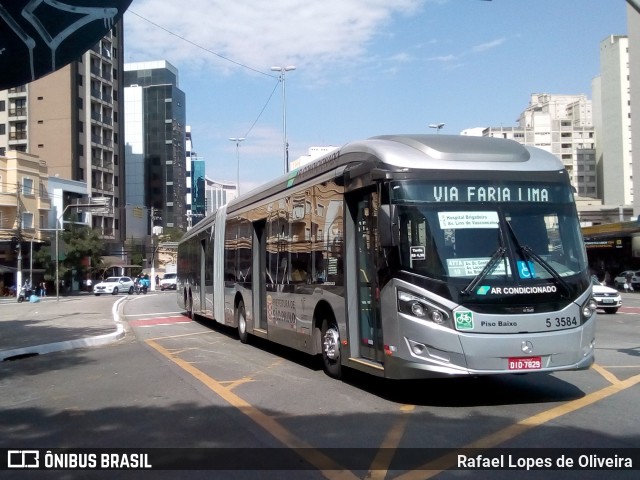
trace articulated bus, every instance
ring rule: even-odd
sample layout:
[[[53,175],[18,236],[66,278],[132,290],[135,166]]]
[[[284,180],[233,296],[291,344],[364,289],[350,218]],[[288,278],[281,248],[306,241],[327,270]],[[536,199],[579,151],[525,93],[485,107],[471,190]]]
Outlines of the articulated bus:
[[[387,135],[351,143],[228,203],[188,232],[178,246],[178,304],[189,314],[207,318],[236,329],[242,343],[254,335],[321,358],[327,375],[339,378],[346,367],[389,378],[403,379],[458,375],[479,375],[587,369],[594,361],[596,305],[592,298],[587,260],[568,172],[553,154],[506,139],[441,135]]]

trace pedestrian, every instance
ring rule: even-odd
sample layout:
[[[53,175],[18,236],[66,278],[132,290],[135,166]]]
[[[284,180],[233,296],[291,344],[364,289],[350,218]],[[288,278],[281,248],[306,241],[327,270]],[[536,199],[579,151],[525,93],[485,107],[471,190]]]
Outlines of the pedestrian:
[[[92,279],[90,278],[89,277],[86,281],[86,288],[87,292],[92,292]]]
[[[158,287],[160,283],[160,279],[159,275],[156,275],[155,278],[155,283],[156,287]]]
[[[634,291],[634,289],[632,283],[632,279],[633,277],[631,272],[630,272],[626,274],[624,288],[626,292]]]
[[[44,281],[42,282],[41,283],[41,295],[42,297],[46,297],[47,296],[46,291],[46,282]]]

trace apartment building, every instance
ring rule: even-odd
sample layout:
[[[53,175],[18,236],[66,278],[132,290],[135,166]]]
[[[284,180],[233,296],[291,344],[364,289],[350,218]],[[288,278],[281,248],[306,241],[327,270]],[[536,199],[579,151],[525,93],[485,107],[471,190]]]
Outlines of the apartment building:
[[[16,150],[11,150],[0,156],[0,240],[4,248],[0,249],[0,295],[4,294],[4,288],[16,283],[22,284],[21,275],[25,265],[30,265],[32,249],[26,246],[44,242],[52,234],[41,229],[54,228],[49,224],[48,215],[52,207],[48,190],[47,163],[36,156]]]
[[[70,180],[87,182],[87,197],[105,197],[110,199],[113,209],[92,214],[90,220],[93,229],[101,234],[108,250],[121,251],[126,232],[120,207],[124,198],[124,146],[122,142],[124,125],[121,121],[123,106],[120,84],[123,46],[122,22],[119,22],[95,45],[78,60],[53,73],[26,85],[0,92],[0,154],[8,154],[13,150],[30,154],[46,160],[49,175]]]
[[[597,139],[596,154],[598,166],[600,197],[606,205],[633,205],[633,171],[631,136],[631,107],[629,61],[629,43],[627,35],[612,35],[600,42],[600,75],[592,81],[593,96],[595,113],[594,117]]]
[[[542,93],[531,94],[529,106],[520,115],[516,127],[490,127],[482,129],[481,135],[511,139],[528,146],[533,146],[549,151],[561,159],[571,178],[572,183],[580,196],[598,198],[596,167],[596,137],[593,122],[592,102],[584,95],[561,95]],[[478,133],[470,130],[468,134]]]

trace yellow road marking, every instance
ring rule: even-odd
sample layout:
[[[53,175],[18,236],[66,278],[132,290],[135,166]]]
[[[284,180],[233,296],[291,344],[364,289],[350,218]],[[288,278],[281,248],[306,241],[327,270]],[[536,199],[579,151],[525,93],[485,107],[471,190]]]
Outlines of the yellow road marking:
[[[372,463],[366,478],[375,480],[385,478],[387,474],[389,466],[393,458],[395,452],[404,434],[409,418],[409,413],[415,410],[415,405],[402,405],[401,410],[404,414],[400,418],[392,427],[387,434],[377,454]]]
[[[486,449],[494,447],[522,434],[531,429],[597,402],[640,383],[640,374],[618,382],[578,399],[542,412],[466,445],[460,449]],[[394,480],[425,480],[457,465],[457,453],[453,452],[421,466],[417,469],[398,476]]]
[[[618,384],[620,381],[617,377],[598,364],[594,364],[593,363],[592,368],[596,371],[608,381],[612,384]]]
[[[327,478],[333,480],[352,480],[357,478],[353,473],[347,470],[319,451],[314,449],[307,443],[294,435],[283,427],[279,423],[232,392],[217,381],[210,377],[193,365],[177,357],[168,350],[153,340],[146,340],[147,344],[197,379],[231,405],[247,416],[282,443],[296,452],[301,457],[320,471]]]
[[[254,381],[253,379],[248,377],[244,377],[244,378],[238,380],[232,381],[228,381],[218,382],[222,385],[227,385],[226,388],[230,390],[231,390],[242,384],[249,383]]]
[[[230,390],[241,383],[252,380],[244,378],[234,382],[219,382],[210,377],[190,363],[179,358],[174,353],[158,344],[156,340],[188,336],[196,334],[186,334],[146,340],[147,344],[189,373],[231,405],[246,415],[265,430],[316,468],[327,478],[332,480],[357,479],[355,475],[281,426],[275,419],[265,414],[235,394]],[[536,427],[607,398],[640,383],[640,374],[622,381],[602,367],[594,364],[594,369],[612,384],[576,400],[563,404],[527,418],[464,446],[459,449],[488,449],[499,445]],[[394,453],[404,433],[409,417],[404,414],[388,433],[371,465],[367,478],[376,479],[385,478]],[[458,453],[454,451],[404,474],[397,476],[394,480],[425,480],[453,467],[457,464]],[[416,406],[406,405],[400,409],[406,413],[413,410]],[[225,387],[222,383],[228,383],[230,387]]]

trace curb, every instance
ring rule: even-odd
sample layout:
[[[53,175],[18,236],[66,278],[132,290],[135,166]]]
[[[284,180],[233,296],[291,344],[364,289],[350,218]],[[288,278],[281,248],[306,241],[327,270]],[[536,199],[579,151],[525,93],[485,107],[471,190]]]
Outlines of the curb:
[[[115,332],[75,340],[63,341],[33,346],[0,351],[0,361],[9,361],[12,359],[22,358],[31,356],[75,349],[107,345],[118,341],[126,336],[126,331],[121,319],[120,309],[121,303],[128,299],[124,297],[114,303],[112,310],[113,317],[116,328]]]

